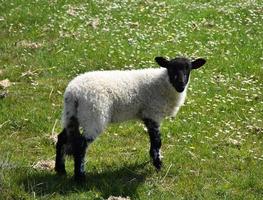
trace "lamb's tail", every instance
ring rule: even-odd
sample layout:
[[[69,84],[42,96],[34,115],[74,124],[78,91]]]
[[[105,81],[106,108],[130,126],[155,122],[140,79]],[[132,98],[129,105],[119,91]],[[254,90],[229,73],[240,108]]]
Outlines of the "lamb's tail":
[[[77,138],[80,136],[79,125],[77,114],[78,106],[78,102],[75,96],[70,92],[67,92],[66,90],[64,97],[64,106],[62,118],[63,131],[66,135],[65,138],[65,144],[67,144],[64,149],[65,153],[69,155],[73,154],[75,148],[76,149],[77,148],[74,142],[77,140],[73,138]]]
[[[70,92],[66,92],[64,96],[64,106],[62,118],[62,126],[67,129],[68,128],[72,128],[73,123],[74,125],[77,129],[79,125],[77,116],[78,102],[74,95]]]

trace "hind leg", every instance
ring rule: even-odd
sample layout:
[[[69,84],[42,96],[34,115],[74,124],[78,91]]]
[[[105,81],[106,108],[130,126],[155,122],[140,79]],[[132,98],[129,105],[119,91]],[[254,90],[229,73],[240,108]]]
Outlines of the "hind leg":
[[[76,136],[73,138],[72,149],[73,147],[74,166],[74,176],[76,180],[81,180],[85,179],[85,157],[87,148],[89,144],[90,144],[94,141],[97,136],[97,135],[88,134],[85,130],[84,133],[81,135]]]
[[[87,145],[87,141],[86,141],[84,136],[82,135],[81,134],[79,130],[79,123],[77,118],[75,117],[71,117],[68,124],[66,129],[67,131],[68,138],[68,142],[70,147],[70,154],[72,154],[74,159],[74,175],[75,179],[83,179],[85,176],[85,168],[84,170],[85,162],[85,156]]]
[[[65,146],[67,142],[67,136],[66,129],[62,129],[64,130],[58,135],[58,140],[56,146],[56,156],[55,167],[55,171],[60,175],[64,175],[66,174],[65,165]]]
[[[71,117],[68,124],[64,130],[58,135],[58,140],[56,146],[56,159],[55,170],[58,174],[62,175],[66,174],[65,165],[65,154],[72,155],[73,155],[74,161],[74,173],[75,179],[83,179],[85,176],[84,165],[84,161],[87,144],[85,137],[80,134],[78,121],[76,117]]]
[[[87,145],[87,142],[84,136],[80,135],[73,137],[73,139],[72,143],[74,162],[74,176],[76,180],[81,180],[85,178],[85,157]]]
[[[73,150],[74,164],[74,178],[79,181],[81,181],[85,179],[85,157],[87,148],[96,138],[103,130],[104,126],[100,123],[94,117],[92,122],[88,121],[85,121],[81,118],[79,122],[83,128],[83,133],[76,136],[74,136],[72,146]]]

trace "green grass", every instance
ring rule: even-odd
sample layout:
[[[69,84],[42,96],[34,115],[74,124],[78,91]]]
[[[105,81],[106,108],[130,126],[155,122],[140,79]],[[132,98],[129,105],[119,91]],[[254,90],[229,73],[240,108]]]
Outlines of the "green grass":
[[[13,83],[9,88],[1,88],[0,93],[7,93],[6,97],[0,99],[0,199],[107,199],[110,195],[137,199],[263,199],[263,45],[262,41],[263,29],[262,1],[232,0],[219,0],[215,1],[169,0],[159,2],[152,0],[145,1],[97,0],[83,2],[79,0],[45,1],[0,0],[0,81],[6,79]],[[71,159],[67,160],[68,178],[58,178],[53,171],[35,169],[31,166],[41,160],[54,160],[55,153],[54,146],[50,137],[53,127],[57,134],[61,129],[59,123],[62,107],[63,92],[68,82],[78,74],[88,71],[105,69],[129,69],[155,67],[154,57],[159,55],[173,57],[180,55],[191,57],[205,57],[208,62],[203,68],[193,73],[186,103],[180,111],[176,119],[166,119],[162,125],[164,169],[158,174],[149,162],[149,144],[148,137],[140,122],[130,122],[112,125],[90,147],[87,158],[87,180],[82,186],[72,181],[73,163]]]

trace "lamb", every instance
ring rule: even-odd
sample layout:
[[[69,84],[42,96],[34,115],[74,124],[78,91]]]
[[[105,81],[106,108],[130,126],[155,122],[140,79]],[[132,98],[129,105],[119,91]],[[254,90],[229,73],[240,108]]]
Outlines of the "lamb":
[[[69,83],[64,94],[64,107],[62,119],[63,123],[63,130],[58,136],[58,140],[56,146],[56,158],[55,171],[60,175],[66,175],[65,164],[65,154],[73,155],[74,161],[74,176],[76,180],[82,180],[85,178],[84,161],[87,147],[103,132],[109,123],[121,122],[133,119],[138,119],[143,121],[148,131],[150,139],[150,154],[153,164],[157,170],[161,170],[162,164],[160,153],[161,143],[160,123],[166,116],[175,116],[181,106],[185,101],[191,70],[199,68],[205,64],[206,60],[202,58],[197,59],[191,62],[189,58],[179,57],[169,60],[162,57],[156,57],[155,60],[162,68],[152,68],[136,70],[116,71],[100,71],[88,72],[78,76]],[[80,126],[84,132],[80,133]]]

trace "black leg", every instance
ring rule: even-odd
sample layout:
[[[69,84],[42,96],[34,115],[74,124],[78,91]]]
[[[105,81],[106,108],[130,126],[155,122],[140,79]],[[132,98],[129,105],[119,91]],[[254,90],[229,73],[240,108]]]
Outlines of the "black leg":
[[[91,142],[82,135],[80,134],[78,121],[75,117],[71,117],[66,129],[63,130],[58,136],[58,141],[56,145],[56,158],[55,171],[59,174],[66,174],[65,165],[65,154],[69,154],[73,155],[74,161],[74,175],[76,180],[83,180],[85,177],[85,168],[84,170],[85,162],[85,155],[87,146],[87,142]]]
[[[160,127],[158,123],[150,119],[145,119],[143,120],[148,130],[148,131],[150,138],[150,155],[153,161],[153,165],[155,166],[157,170],[160,170],[162,166],[162,162],[160,157],[161,139]]]
[[[87,142],[84,136],[82,135],[81,134],[79,130],[79,124],[77,118],[73,116],[72,118],[71,116],[69,123],[67,127],[67,129],[69,136],[70,145],[72,149],[72,152],[74,160],[74,176],[76,180],[83,180],[85,177],[85,171],[84,167],[85,163],[85,155],[87,146]]]
[[[80,135],[72,139],[74,140],[72,146],[73,144],[73,148],[74,166],[74,175],[76,180],[81,180],[85,179],[85,156],[87,145],[87,141],[84,136]]]
[[[56,146],[56,156],[55,167],[55,171],[60,175],[64,175],[66,174],[65,165],[65,145],[67,142],[67,136],[65,128],[58,136],[58,140]]]

